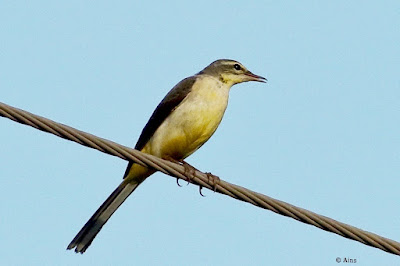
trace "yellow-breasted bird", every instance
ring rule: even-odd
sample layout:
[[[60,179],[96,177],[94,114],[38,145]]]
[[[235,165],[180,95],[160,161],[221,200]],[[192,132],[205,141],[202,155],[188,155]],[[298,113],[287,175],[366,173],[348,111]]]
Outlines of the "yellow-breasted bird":
[[[165,159],[175,161],[182,161],[203,145],[214,133],[221,121],[227,106],[230,88],[236,84],[249,81],[267,82],[265,78],[254,74],[248,70],[240,63],[233,60],[221,59],[214,62],[195,75],[184,79],[172,88],[157,107],[144,128],[135,147],[138,150]],[[84,253],[103,226],[117,209],[134,190],[149,176],[156,171],[130,161],[125,172],[122,183],[118,186],[88,221],[71,242],[66,249],[75,248],[75,252]]]

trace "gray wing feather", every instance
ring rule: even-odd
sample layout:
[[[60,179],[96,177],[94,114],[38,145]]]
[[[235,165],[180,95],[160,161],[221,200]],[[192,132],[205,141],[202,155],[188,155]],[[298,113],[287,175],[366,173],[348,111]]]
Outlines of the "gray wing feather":
[[[158,128],[167,117],[168,117],[190,92],[192,87],[196,80],[196,76],[192,76],[183,80],[173,87],[164,98],[157,107],[142,131],[142,132],[135,147],[135,149],[139,150],[143,149],[146,144],[150,139]],[[125,172],[124,177],[125,178],[129,172],[131,165],[132,167],[133,162],[129,162],[128,166]]]

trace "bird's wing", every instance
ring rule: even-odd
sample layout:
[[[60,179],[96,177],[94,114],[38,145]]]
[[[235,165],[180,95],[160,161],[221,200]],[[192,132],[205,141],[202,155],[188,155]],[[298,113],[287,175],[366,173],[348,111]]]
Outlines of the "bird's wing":
[[[196,80],[196,76],[192,76],[184,79],[172,88],[160,103],[155,110],[147,123],[142,131],[142,132],[135,147],[138,150],[142,150],[146,144],[150,139],[158,128],[166,118],[170,115],[189,93],[192,87]],[[129,162],[128,166],[125,172],[124,179],[128,174],[133,162]]]

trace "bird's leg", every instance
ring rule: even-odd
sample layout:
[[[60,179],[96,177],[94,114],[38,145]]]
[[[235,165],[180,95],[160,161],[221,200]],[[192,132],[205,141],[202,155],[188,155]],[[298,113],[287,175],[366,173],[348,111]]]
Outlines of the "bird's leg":
[[[182,159],[183,160],[177,160],[173,158],[169,157],[165,158],[165,159],[175,163],[177,163],[183,166],[184,168],[184,175],[188,177],[188,184],[189,184],[191,180],[195,175],[195,170],[200,171],[194,167]],[[178,186],[182,186],[179,183],[179,178],[177,178],[177,182]]]
[[[182,160],[180,161],[182,165],[184,168],[184,173],[188,178],[188,184],[189,184],[191,180],[195,175],[195,171],[199,171],[199,170],[188,163],[186,161]]]
[[[165,158],[165,159],[175,163],[177,163],[183,166],[184,168],[184,175],[188,177],[188,184],[189,184],[191,180],[195,175],[195,171],[197,171],[202,172],[196,168],[182,159],[183,160],[177,160],[173,158],[169,157]],[[212,181],[213,185],[213,190],[215,193],[217,189],[217,185],[220,183],[220,178],[217,176],[209,172],[204,173],[207,175],[208,183],[210,183],[210,179]],[[202,185],[201,187],[200,185],[199,190],[200,195],[204,197],[202,193]],[[182,186],[179,183],[179,178],[177,178],[177,182],[178,186]]]
[[[220,178],[218,176],[211,174],[213,173],[207,172],[205,173],[207,176],[208,181],[209,183],[211,178],[213,185],[213,191],[216,192],[217,188],[217,186],[220,182]]]
[[[185,161],[183,160],[180,161],[183,166],[184,166],[185,170],[185,175],[187,175],[190,182],[191,177],[195,177],[194,176],[196,170],[200,172],[199,170]],[[212,181],[213,185],[213,191],[216,192],[217,188],[218,183],[219,185],[220,179],[218,176],[214,175],[210,172],[205,172],[205,173],[207,176],[208,183],[210,183],[210,179]],[[202,193],[202,186],[200,186],[200,190],[199,190],[201,195],[204,196]],[[188,183],[189,185],[189,182]]]

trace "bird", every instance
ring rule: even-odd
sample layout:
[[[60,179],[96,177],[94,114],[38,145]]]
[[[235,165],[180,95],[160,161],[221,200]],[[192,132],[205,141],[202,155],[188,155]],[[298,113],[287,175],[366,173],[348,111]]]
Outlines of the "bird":
[[[215,132],[222,119],[228,104],[229,92],[232,86],[239,83],[251,81],[266,82],[266,78],[254,74],[237,61],[228,59],[220,59],[213,62],[195,75],[185,78],[172,88],[158,105],[143,129],[135,147],[139,151],[156,156],[160,158],[175,162],[182,162],[204,144]],[[84,253],[102,228],[112,215],[136,188],[148,177],[156,171],[133,162],[129,162],[121,183],[111,194],[87,222],[67,247],[68,251],[75,248],[76,253]]]

